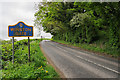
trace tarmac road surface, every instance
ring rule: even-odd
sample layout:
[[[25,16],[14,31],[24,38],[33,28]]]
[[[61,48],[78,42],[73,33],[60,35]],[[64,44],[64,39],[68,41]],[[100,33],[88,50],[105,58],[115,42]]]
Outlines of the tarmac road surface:
[[[66,78],[118,78],[119,75],[120,77],[120,73],[118,69],[119,67],[120,69],[120,66],[118,66],[118,60],[114,60],[110,58],[105,58],[107,57],[100,56],[96,54],[85,51],[80,50],[75,48],[67,47],[61,44],[51,41],[45,41],[45,40],[40,43],[41,44],[41,48],[42,48],[45,54],[46,55],[47,55],[58,69],[63,73]]]

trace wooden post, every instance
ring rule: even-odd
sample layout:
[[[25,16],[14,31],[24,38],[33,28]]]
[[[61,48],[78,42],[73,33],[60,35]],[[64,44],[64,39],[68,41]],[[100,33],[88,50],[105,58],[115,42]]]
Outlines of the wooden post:
[[[30,63],[30,41],[28,36],[28,60]]]
[[[12,45],[13,51],[12,58],[12,62],[14,65],[14,37],[12,37]]]

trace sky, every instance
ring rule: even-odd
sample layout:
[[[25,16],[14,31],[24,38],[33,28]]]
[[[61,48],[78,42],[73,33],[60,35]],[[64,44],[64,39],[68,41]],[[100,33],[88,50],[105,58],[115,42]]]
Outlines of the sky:
[[[8,27],[9,25],[13,25],[20,21],[22,21],[26,24],[32,26],[34,26],[34,18],[35,20],[34,13],[36,12],[36,8],[38,8],[34,5],[38,3],[36,0],[36,2],[32,2],[35,0],[31,1],[33,0],[26,0],[28,1],[24,0],[0,0],[0,39],[8,40],[13,38],[9,37],[8,36]],[[32,38],[40,38],[40,36],[47,37],[45,38],[50,38],[53,36],[49,33],[45,33],[44,31],[41,31],[41,36],[39,31],[38,29],[34,27],[34,37],[29,37]],[[27,37],[15,37],[15,39],[19,40],[23,39],[27,39]]]

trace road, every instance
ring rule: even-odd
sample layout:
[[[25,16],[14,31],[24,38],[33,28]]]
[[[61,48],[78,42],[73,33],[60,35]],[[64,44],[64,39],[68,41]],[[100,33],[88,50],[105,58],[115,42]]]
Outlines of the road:
[[[67,47],[61,44],[55,42],[49,41],[43,41],[39,44],[41,44],[41,48],[42,48],[45,54],[46,55],[47,55],[58,69],[63,73],[66,78],[118,78],[118,77],[120,74],[119,70],[117,69],[120,68],[120,66],[118,66],[118,61],[113,59],[108,58],[101,56],[100,56],[96,54],[81,50],[75,48]]]

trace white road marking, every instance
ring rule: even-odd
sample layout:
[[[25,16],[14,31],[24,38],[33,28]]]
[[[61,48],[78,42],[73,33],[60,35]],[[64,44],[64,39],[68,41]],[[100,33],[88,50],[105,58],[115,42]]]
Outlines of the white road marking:
[[[56,47],[62,50],[62,51],[69,52],[57,46]]]
[[[86,61],[94,64],[98,66],[106,69],[116,73],[119,74],[120,74],[120,72],[119,72],[108,67],[102,65],[94,62],[90,60],[86,59],[82,58],[84,57],[76,56],[77,57]]]
[[[84,58],[80,56],[74,55],[77,57],[91,63],[103,68],[104,68],[110,71],[114,72],[118,74],[120,74],[120,72],[119,72],[108,67],[102,65],[94,62],[90,60]],[[70,52],[68,51],[67,51],[57,46],[56,45],[57,48],[63,50],[61,51]]]

